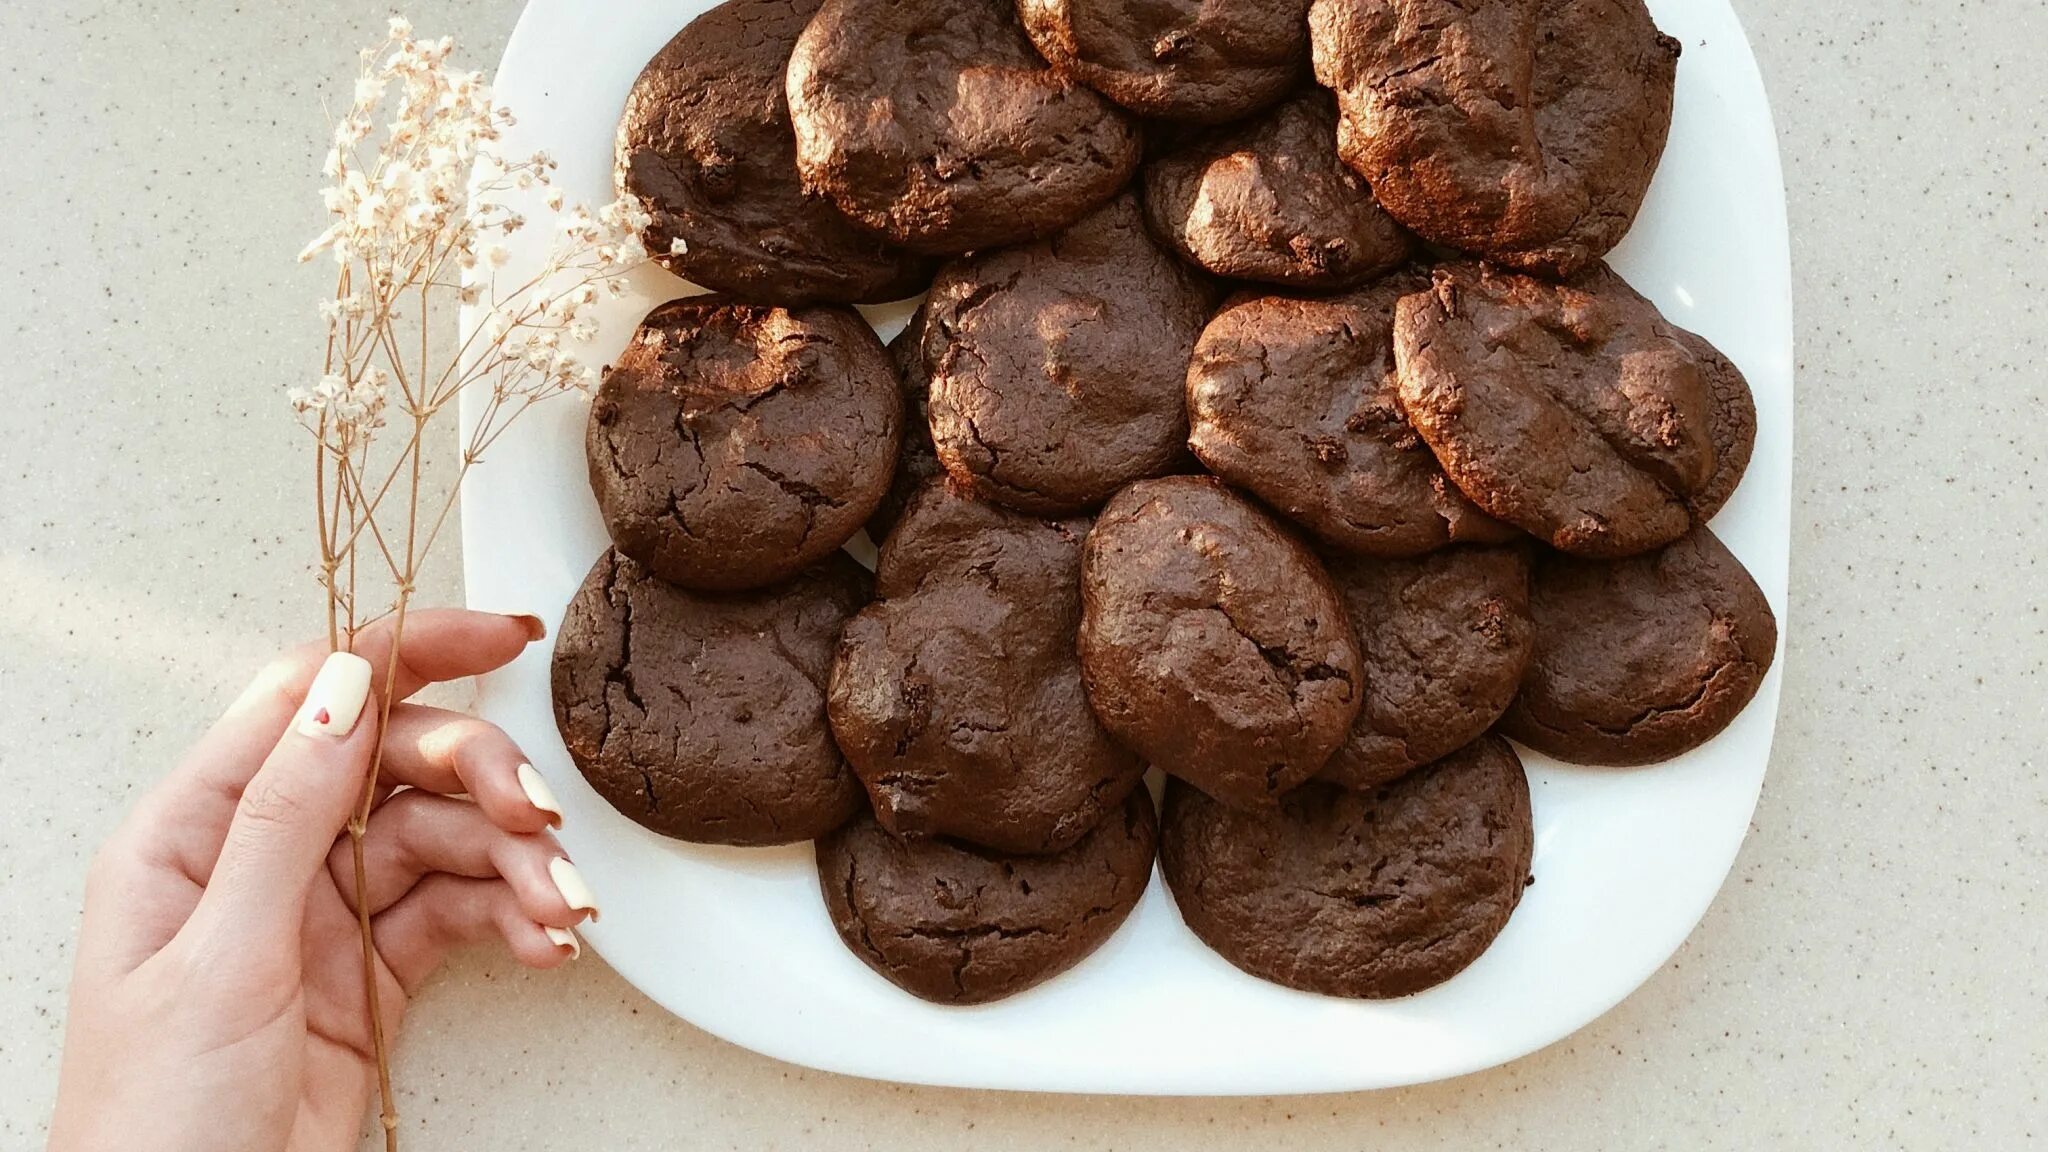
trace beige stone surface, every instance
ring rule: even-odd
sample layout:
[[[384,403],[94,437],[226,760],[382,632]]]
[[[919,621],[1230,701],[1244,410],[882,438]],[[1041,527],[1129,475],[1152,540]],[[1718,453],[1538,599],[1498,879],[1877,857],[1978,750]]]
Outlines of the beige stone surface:
[[[1799,345],[1795,542],[1783,721],[1762,804],[1731,881],[1687,946],[1643,989],[1583,1033],[1506,1068],[1416,1090],[1317,1098],[1219,1101],[1042,1097],[905,1088],[807,1072],[733,1048],[667,1016],[595,960],[539,976],[483,953],[458,961],[424,993],[400,1050],[404,1120],[420,1148],[959,1149],[2016,1148],[2048,1140],[2048,633],[2043,498],[2048,495],[2048,96],[2048,7],[2035,0],[1739,0],[1779,112],[1793,224]],[[303,458],[278,393],[312,372],[318,280],[291,258],[318,223],[314,189],[323,94],[385,13],[384,0],[18,0],[0,7],[0,781],[0,1148],[38,1147],[52,1097],[83,864],[95,844],[267,653],[313,625]],[[458,32],[479,65],[496,59],[519,0],[418,0],[411,13],[422,30]],[[458,599],[451,556],[429,598]]]

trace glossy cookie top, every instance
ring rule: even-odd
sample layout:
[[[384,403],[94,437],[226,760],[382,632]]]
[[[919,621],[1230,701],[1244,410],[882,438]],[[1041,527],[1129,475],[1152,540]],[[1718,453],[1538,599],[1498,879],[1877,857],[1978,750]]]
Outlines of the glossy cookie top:
[[[799,171],[807,189],[823,195],[864,227],[918,252],[953,254],[1049,235],[1087,213],[1123,187],[1138,162],[1141,144],[1137,124],[1092,90],[1054,73],[1029,45],[1008,0],[826,0],[794,48],[786,80]]]

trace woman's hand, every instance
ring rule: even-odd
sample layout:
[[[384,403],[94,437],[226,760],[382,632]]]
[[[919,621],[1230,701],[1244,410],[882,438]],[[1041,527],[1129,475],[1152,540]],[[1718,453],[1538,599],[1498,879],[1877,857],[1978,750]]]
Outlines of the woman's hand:
[[[355,875],[346,824],[358,804],[377,742],[380,696],[403,700],[427,684],[483,673],[507,663],[544,632],[534,618],[442,610],[411,615],[393,663],[389,630],[364,633],[353,656],[309,646],[269,666],[97,853],[87,881],[51,1149],[57,1152],[140,1148],[181,1152],[351,1149],[358,1141],[376,1075],[355,903]],[[473,718],[413,704],[394,704],[365,850],[366,896],[376,934],[375,968],[385,1033],[394,1036],[410,995],[456,945],[498,938],[526,965],[552,968],[579,950],[570,928],[597,910],[594,898],[546,830],[560,819],[553,796],[504,732]]]

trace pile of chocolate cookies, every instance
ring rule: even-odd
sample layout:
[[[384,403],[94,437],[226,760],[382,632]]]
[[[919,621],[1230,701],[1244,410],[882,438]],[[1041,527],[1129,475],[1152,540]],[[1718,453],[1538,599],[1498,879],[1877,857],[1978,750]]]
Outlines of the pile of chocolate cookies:
[[[1512,740],[1576,764],[1646,765],[1705,743],[1748,703],[1773,658],[1776,624],[1752,578],[1704,526],[1737,487],[1755,438],[1755,412],[1743,376],[1704,340],[1673,325],[1601,262],[1631,225],[1664,149],[1679,51],[1637,0],[728,0],[678,33],[639,77],[618,130],[617,179],[653,216],[647,244],[677,274],[715,291],[657,307],[605,375],[588,420],[589,477],[613,543],[569,606],[553,665],[558,722],[574,760],[600,794],[646,828],[686,841],[758,846],[815,840],[824,902],[847,947],[899,987],[941,1003],[987,1002],[1049,979],[1106,940],[1143,894],[1156,856],[1181,915],[1200,938],[1244,971],[1296,988],[1372,999],[1410,994],[1451,977],[1489,947],[1532,879],[1531,798]],[[929,290],[909,328],[888,348],[852,307]],[[872,575],[841,548],[864,529],[881,545]],[[1163,809],[1143,783],[1148,767],[1165,774]]]

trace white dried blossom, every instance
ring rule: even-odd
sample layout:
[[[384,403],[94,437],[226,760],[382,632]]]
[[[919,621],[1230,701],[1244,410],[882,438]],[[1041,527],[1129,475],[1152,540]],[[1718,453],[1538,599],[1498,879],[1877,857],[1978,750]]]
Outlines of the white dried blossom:
[[[629,196],[598,207],[579,205],[555,180],[559,162],[544,150],[510,161],[498,150],[505,131],[518,123],[510,110],[499,106],[485,74],[451,67],[452,39],[418,39],[408,21],[393,17],[385,43],[365,52],[323,163],[322,203],[329,223],[301,254],[302,261],[330,254],[342,270],[336,296],[320,305],[335,369],[310,386],[289,388],[289,401],[309,427],[362,434],[382,426],[395,379],[405,379],[404,412],[421,423],[472,384],[525,402],[594,386],[599,373],[564,350],[594,341],[600,329],[592,312],[602,299],[627,295],[626,276],[649,258],[643,234],[653,222],[644,205]],[[396,330],[401,323],[445,316],[431,301],[449,299],[481,312],[455,366],[424,365],[428,340]],[[544,205],[553,226],[536,266],[500,277],[515,264],[512,248],[501,240],[525,229],[536,205]]]

